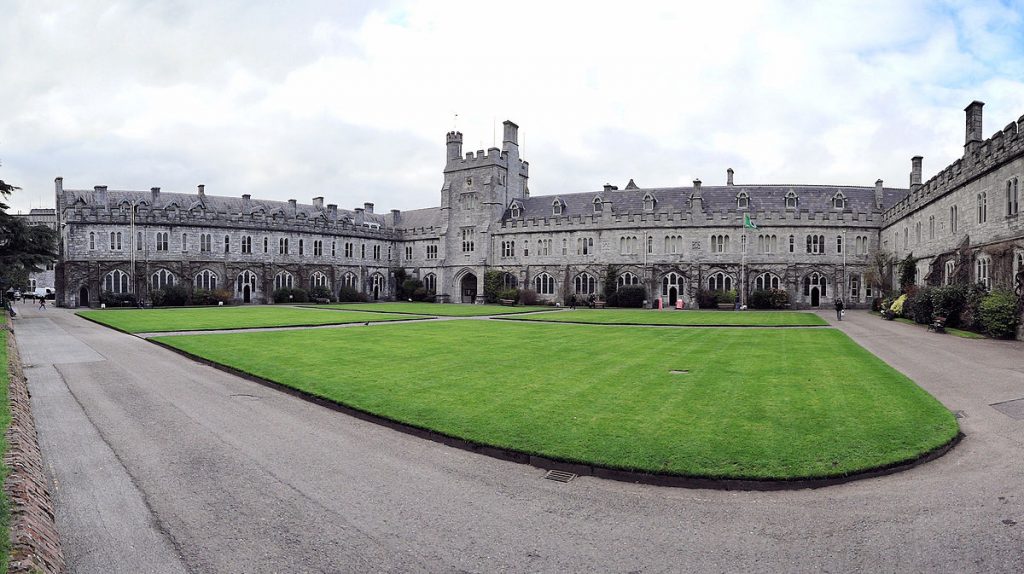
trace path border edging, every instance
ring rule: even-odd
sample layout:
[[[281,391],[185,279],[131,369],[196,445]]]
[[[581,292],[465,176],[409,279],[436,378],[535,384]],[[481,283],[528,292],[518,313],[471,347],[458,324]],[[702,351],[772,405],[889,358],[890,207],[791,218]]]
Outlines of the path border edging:
[[[27,382],[17,347],[13,326],[8,318],[6,329],[8,333],[8,344],[9,401],[12,420],[6,434],[8,446],[2,462],[11,470],[2,486],[10,501],[10,534],[11,550],[8,570],[11,574],[40,572],[58,574],[65,571],[66,566],[56,525],[54,505],[38,441]]]
[[[486,445],[391,419],[312,394],[199,356],[153,339],[143,339],[197,362],[335,411],[407,434],[463,450],[547,470],[562,470],[581,476],[590,476],[617,481],[662,486],[724,490],[767,491],[810,489],[830,486],[902,472],[941,457],[958,444],[965,436],[961,430],[947,442],[912,459],[836,477],[775,480],[771,479],[722,479],[633,471],[549,458],[511,449]]]

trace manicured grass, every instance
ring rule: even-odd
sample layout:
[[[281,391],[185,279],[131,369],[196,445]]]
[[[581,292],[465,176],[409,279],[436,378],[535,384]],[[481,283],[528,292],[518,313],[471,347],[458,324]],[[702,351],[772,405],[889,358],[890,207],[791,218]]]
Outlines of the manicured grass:
[[[947,334],[967,339],[984,339],[989,338],[982,334],[950,327],[945,327],[946,334]],[[901,323],[913,325],[922,328],[927,328],[927,325],[919,324],[910,319],[904,318],[896,318],[893,320]]]
[[[451,304],[442,304],[415,302],[384,302],[382,303],[342,303],[326,305],[317,305],[316,308],[327,309],[357,310],[362,311],[386,313],[408,313],[437,316],[464,317],[523,313],[541,311],[550,311],[555,308],[544,306],[518,306]]]
[[[6,314],[0,314],[0,362],[4,367],[0,376],[0,484],[4,484],[10,470],[2,461],[8,449],[6,434],[11,422],[11,415],[9,395],[10,373],[10,367],[8,363],[7,343],[8,333],[5,326],[6,322]],[[7,573],[10,557],[10,501],[5,490],[0,489],[0,530],[3,534],[0,538],[0,573]]]
[[[761,311],[665,310],[661,311],[632,309],[578,309],[557,313],[509,317],[510,320],[547,321],[596,324],[725,326],[816,326],[827,325],[826,321],[815,313],[783,311]]]
[[[78,315],[129,333],[139,333],[198,330],[233,329],[267,327],[339,324],[425,318],[421,316],[357,312],[323,312],[315,309],[284,306],[244,306],[240,307],[218,307],[166,309],[117,309],[82,311]]]
[[[605,327],[500,321],[451,321],[345,329],[160,337],[160,341],[193,354],[346,405],[398,421],[480,443],[566,460],[626,469],[704,477],[787,479],[836,476],[908,460],[951,440],[959,430],[952,413],[914,383],[834,329],[700,329],[654,330],[641,327]]]

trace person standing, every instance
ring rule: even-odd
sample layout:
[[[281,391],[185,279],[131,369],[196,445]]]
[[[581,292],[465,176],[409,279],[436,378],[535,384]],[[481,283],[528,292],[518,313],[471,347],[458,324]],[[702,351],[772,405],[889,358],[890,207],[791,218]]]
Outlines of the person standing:
[[[844,303],[841,298],[837,297],[834,302],[835,307],[837,315],[837,320],[841,322],[844,309]]]

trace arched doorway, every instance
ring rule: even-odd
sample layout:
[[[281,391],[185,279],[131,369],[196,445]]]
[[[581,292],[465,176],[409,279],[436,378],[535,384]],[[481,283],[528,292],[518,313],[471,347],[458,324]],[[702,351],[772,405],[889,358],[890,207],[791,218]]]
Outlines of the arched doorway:
[[[461,300],[464,303],[475,303],[477,292],[477,277],[471,273],[467,273],[462,279],[460,284]]]
[[[78,304],[79,307],[89,307],[89,294],[87,286],[82,286],[79,291],[79,295]]]
[[[375,273],[372,278],[371,291],[373,300],[376,301],[380,299],[383,295],[384,289],[384,278],[380,273]]]
[[[811,288],[811,306],[817,308],[815,307],[819,307],[820,301],[820,296],[819,287],[815,286]]]

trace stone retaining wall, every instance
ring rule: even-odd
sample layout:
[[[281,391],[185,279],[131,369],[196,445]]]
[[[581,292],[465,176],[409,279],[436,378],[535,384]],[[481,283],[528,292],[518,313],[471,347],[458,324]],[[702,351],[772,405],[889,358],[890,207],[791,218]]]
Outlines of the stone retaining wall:
[[[27,384],[15,342],[13,330],[8,327],[8,350],[10,383],[9,397],[12,419],[6,434],[8,448],[2,460],[11,471],[2,485],[10,501],[10,525],[11,553],[9,567],[9,573],[60,573],[65,571],[65,564],[55,524],[54,508],[42,459],[37,440]]]

